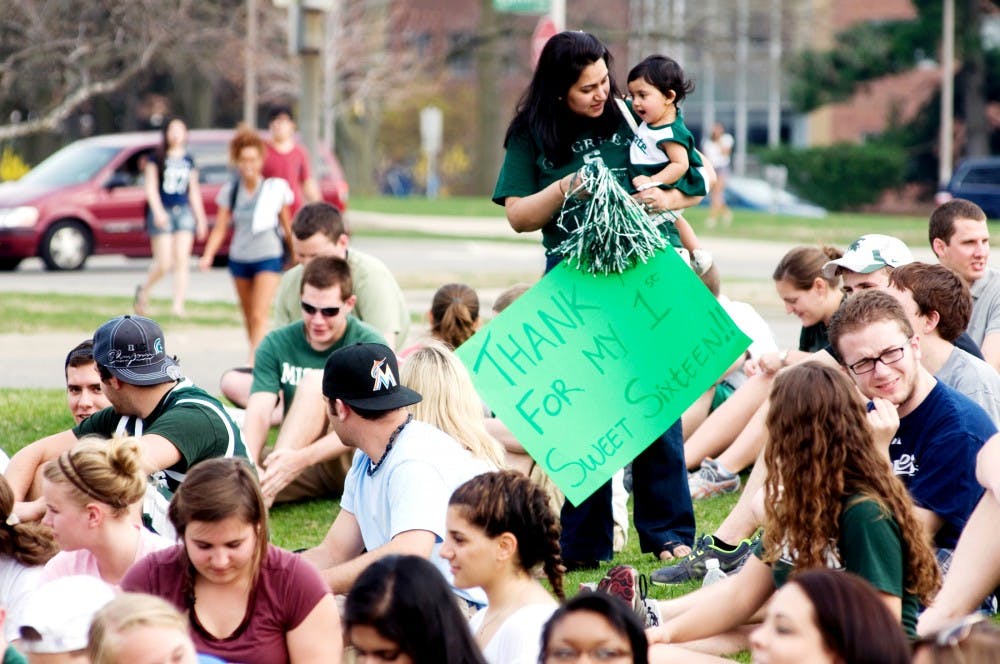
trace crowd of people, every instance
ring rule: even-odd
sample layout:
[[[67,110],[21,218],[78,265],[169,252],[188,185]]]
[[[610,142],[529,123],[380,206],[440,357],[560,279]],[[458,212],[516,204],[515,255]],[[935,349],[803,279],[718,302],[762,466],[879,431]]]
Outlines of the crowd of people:
[[[803,325],[798,346],[782,349],[756,311],[721,294],[719,268],[682,215],[724,177],[732,145],[717,128],[710,159],[696,149],[679,107],[691,85],[669,57],[646,58],[629,76],[630,102],[619,105],[610,52],[596,37],[564,31],[548,41],[505,137],[506,156],[494,194],[515,232],[541,230],[550,271],[564,259],[559,249],[582,212],[559,215],[567,198],[580,195],[581,169],[600,159],[635,197],[667,244],[683,257],[753,343],[683,415],[636,456],[628,476],[640,549],[664,566],[650,574],[652,584],[669,585],[719,574],[701,589],[663,602],[648,598],[641,573],[626,565],[613,566],[594,588],[564,588],[567,570],[596,570],[613,559],[629,526],[612,480],[579,504],[568,502],[479,396],[468,371],[453,351],[484,325],[474,289],[447,283],[433,297],[426,338],[411,339],[403,293],[385,263],[352,247],[339,211],[318,199],[286,108],[271,114],[271,144],[245,128],[236,133],[230,155],[240,175],[219,193],[220,220],[201,261],[209,265],[229,222],[236,227],[229,263],[252,345],[250,361],[220,377],[224,402],[187,381],[157,322],[138,314],[114,317],[68,353],[63,367],[74,428],[46,436],[15,453],[0,480],[0,618],[7,662],[178,663],[365,662],[515,664],[588,661],[709,663],[748,649],[758,662],[991,662],[999,658],[1000,632],[982,614],[995,613],[1000,557],[990,533],[1000,516],[1000,278],[989,266],[989,232],[983,211],[961,199],[940,205],[929,219],[929,241],[939,264],[917,263],[900,239],[867,234],[845,249],[797,246],[784,256],[772,274],[777,294]],[[194,163],[184,155],[184,123],[170,122],[157,158],[146,168],[155,262],[134,303],[142,314],[149,289],[205,230]],[[269,513],[272,503],[338,497],[341,507],[316,546],[293,553],[270,543]],[[739,500],[717,529],[696,540],[693,500],[741,489]],[[184,276],[175,270],[174,313],[183,314]],[[528,288],[518,284],[496,300],[497,313]],[[289,255],[300,264],[281,274]]]

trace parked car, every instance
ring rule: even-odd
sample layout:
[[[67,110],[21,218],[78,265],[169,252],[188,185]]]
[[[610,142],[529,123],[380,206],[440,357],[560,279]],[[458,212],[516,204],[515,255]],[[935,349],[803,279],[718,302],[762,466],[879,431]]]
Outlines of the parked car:
[[[146,199],[143,183],[143,165],[161,140],[159,131],[102,135],[77,141],[57,151],[17,181],[0,184],[0,270],[14,270],[24,258],[38,256],[49,270],[79,270],[91,254],[122,254],[132,257],[149,257],[151,253],[144,220]],[[199,178],[209,225],[214,225],[216,210],[215,198],[222,185],[236,177],[228,158],[228,144],[233,132],[229,130],[190,130],[187,144],[199,170]],[[325,200],[343,210],[346,205],[348,190],[341,166],[325,147],[318,156],[319,166],[315,175]],[[225,260],[228,242],[219,254]],[[199,253],[204,245],[197,243],[194,251]]]
[[[821,218],[827,215],[826,209],[803,199],[787,191],[776,187],[766,180],[739,176],[730,176],[726,182],[725,197],[727,205],[732,208],[756,210],[778,214],[810,218]],[[708,205],[709,198],[705,197],[702,204]]]
[[[955,170],[945,190],[937,194],[936,201],[939,205],[954,198],[962,198],[974,202],[982,208],[989,219],[1000,219],[1000,156],[972,158],[962,161]]]

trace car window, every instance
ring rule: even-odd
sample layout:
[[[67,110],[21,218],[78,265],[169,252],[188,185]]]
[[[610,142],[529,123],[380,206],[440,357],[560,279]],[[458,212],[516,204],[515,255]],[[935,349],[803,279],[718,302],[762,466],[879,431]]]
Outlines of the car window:
[[[82,144],[72,144],[53,154],[21,178],[21,182],[48,187],[66,186],[84,183],[92,178],[121,150],[117,147]]]
[[[199,171],[199,183],[221,184],[230,181],[234,176],[234,172],[231,168],[228,161],[227,145],[223,143],[204,143],[193,143],[189,145],[189,150]]]
[[[985,165],[972,167],[965,175],[962,179],[960,185],[996,185],[1000,184],[1000,164],[996,165]]]
[[[144,182],[144,173],[145,165],[152,156],[154,152],[154,148],[149,148],[140,150],[128,157],[115,171],[112,177],[119,186],[141,186]]]

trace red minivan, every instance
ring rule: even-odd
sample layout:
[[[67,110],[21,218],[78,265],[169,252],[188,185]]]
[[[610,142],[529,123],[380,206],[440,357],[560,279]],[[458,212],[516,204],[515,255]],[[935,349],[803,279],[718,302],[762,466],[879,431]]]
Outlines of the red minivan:
[[[0,270],[14,270],[24,258],[39,256],[49,270],[72,270],[82,268],[88,256],[95,254],[122,254],[133,257],[147,257],[151,255],[144,217],[146,202],[141,165],[157,146],[161,136],[159,131],[102,135],[76,141],[53,154],[19,180],[0,184]],[[206,212],[210,225],[214,224],[216,209],[215,198],[221,186],[235,177],[228,160],[228,145],[233,130],[189,130],[188,148],[197,165]],[[341,167],[329,150],[323,148],[319,156],[316,178],[325,200],[343,210],[347,203],[348,189]],[[219,254],[225,258],[227,244]],[[203,246],[199,243],[194,250],[197,254]]]

